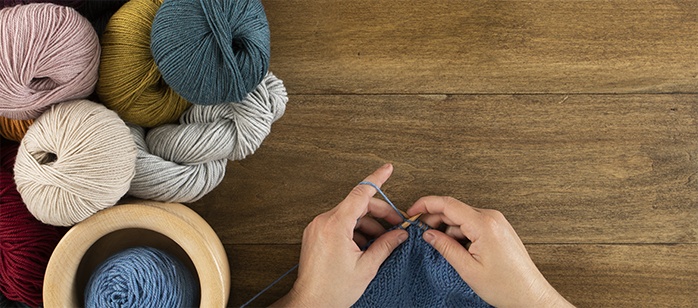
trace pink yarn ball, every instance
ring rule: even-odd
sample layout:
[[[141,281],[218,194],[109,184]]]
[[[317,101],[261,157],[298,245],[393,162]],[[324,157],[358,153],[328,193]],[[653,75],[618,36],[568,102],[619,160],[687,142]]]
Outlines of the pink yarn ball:
[[[89,96],[94,90],[98,77],[98,68],[100,56],[100,47],[98,37],[90,22],[72,8],[48,3],[38,3],[9,7],[0,10],[0,116],[15,119],[35,119],[50,105],[60,102]]]

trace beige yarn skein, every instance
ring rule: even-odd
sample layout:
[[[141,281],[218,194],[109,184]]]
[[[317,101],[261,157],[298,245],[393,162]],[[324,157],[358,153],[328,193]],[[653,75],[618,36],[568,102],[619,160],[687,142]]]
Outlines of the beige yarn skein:
[[[54,105],[36,120],[28,130],[19,147],[14,170],[17,188],[29,210],[38,220],[51,225],[70,226],[87,218],[98,211],[113,205],[128,191],[131,180],[135,174],[136,146],[129,129],[116,113],[99,104],[86,100],[77,100]]]

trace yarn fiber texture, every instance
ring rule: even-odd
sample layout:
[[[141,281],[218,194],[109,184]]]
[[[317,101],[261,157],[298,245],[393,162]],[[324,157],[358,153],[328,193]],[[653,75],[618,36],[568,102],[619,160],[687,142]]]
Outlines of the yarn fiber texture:
[[[17,302],[10,300],[3,296],[3,295],[0,291],[0,307],[7,308],[27,308],[31,307],[25,304]]]
[[[33,120],[15,120],[0,116],[0,136],[6,139],[15,141],[19,141],[23,138],[27,131],[29,126],[33,123]]]
[[[455,270],[442,255],[422,239],[423,229],[415,226],[409,226],[406,230],[409,234],[408,239],[396,249],[380,267],[376,276],[371,282],[362,296],[352,307],[488,307],[492,307],[479,297],[462,279]]]
[[[0,8],[8,7],[18,5],[34,3],[54,3],[54,4],[76,8],[80,7],[84,2],[80,0],[3,0],[0,4]]]
[[[199,0],[182,0],[178,1],[165,1],[158,11],[153,22],[151,36],[151,47],[153,56],[165,81],[178,93],[192,103],[207,105],[240,101],[262,81],[269,67],[270,49],[270,34],[267,20],[262,3],[258,0],[235,0],[221,1]]]
[[[135,172],[136,146],[128,128],[116,113],[99,104],[85,100],[78,100],[54,105],[35,121],[23,139],[19,148],[15,165],[15,179],[18,189],[29,211],[38,219],[44,223],[61,226],[70,226],[83,220],[100,210],[114,205],[128,190],[130,182]]]
[[[271,125],[283,115],[288,98],[283,82],[270,72],[259,85],[242,102],[208,106],[194,105],[181,116],[179,125],[164,125],[150,130],[146,136],[142,128],[132,125],[131,129],[138,148],[138,157],[136,163],[136,173],[131,183],[129,194],[143,199],[171,202],[192,202],[198,200],[216,187],[224,177],[227,160],[240,160],[255,152],[265,138],[271,131]]]
[[[151,54],[150,45],[151,38],[150,33],[153,20],[163,0],[131,0],[123,5],[110,19],[102,36],[102,53],[97,86],[97,93],[100,99],[106,106],[115,111],[127,122],[146,127],[152,127],[167,123],[174,123],[190,104],[165,83]]]
[[[41,305],[44,275],[50,256],[66,230],[65,229],[43,224],[34,218],[23,203],[14,183],[12,170],[18,148],[18,144],[1,140],[0,145],[0,292],[8,298],[7,302],[0,304],[0,307],[20,307],[22,303],[35,307]]]
[[[0,116],[16,119],[33,119],[39,116],[49,105],[60,102],[89,96],[93,92],[97,82],[100,51],[98,38],[89,21],[72,8],[48,3],[36,3],[11,7],[0,10]]]
[[[198,299],[199,287],[192,275],[184,265],[178,260],[164,251],[148,247],[135,247],[123,251],[112,256],[103,262],[92,275],[85,290],[85,307],[108,308],[112,307],[124,308],[128,307],[141,308],[184,307],[195,307]]]

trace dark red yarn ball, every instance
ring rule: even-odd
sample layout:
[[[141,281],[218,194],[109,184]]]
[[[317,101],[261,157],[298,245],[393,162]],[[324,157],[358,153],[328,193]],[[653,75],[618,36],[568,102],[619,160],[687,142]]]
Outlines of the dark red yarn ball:
[[[44,274],[50,257],[57,244],[67,229],[44,224],[33,217],[24,204],[14,182],[13,175],[13,168],[18,146],[18,144],[1,139],[0,144],[0,290],[7,299],[24,303],[35,308],[41,304]]]

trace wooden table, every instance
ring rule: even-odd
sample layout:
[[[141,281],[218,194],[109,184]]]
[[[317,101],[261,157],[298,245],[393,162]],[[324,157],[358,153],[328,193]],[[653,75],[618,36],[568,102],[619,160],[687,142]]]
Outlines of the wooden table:
[[[499,209],[509,219],[545,276],[571,302],[581,307],[694,306],[698,303],[698,2],[693,0],[579,1],[542,0],[524,1],[264,0],[272,35],[271,70],[285,82],[290,98],[286,111],[256,154],[244,160],[230,163],[224,183],[191,207],[209,222],[226,246],[232,273],[231,306],[239,306],[297,262],[302,231],[314,216],[333,207],[363,178],[386,161],[395,164],[395,173],[385,186],[386,193],[404,210],[422,195],[450,195],[477,207]],[[295,272],[254,302],[256,306],[272,303],[291,288]]]

